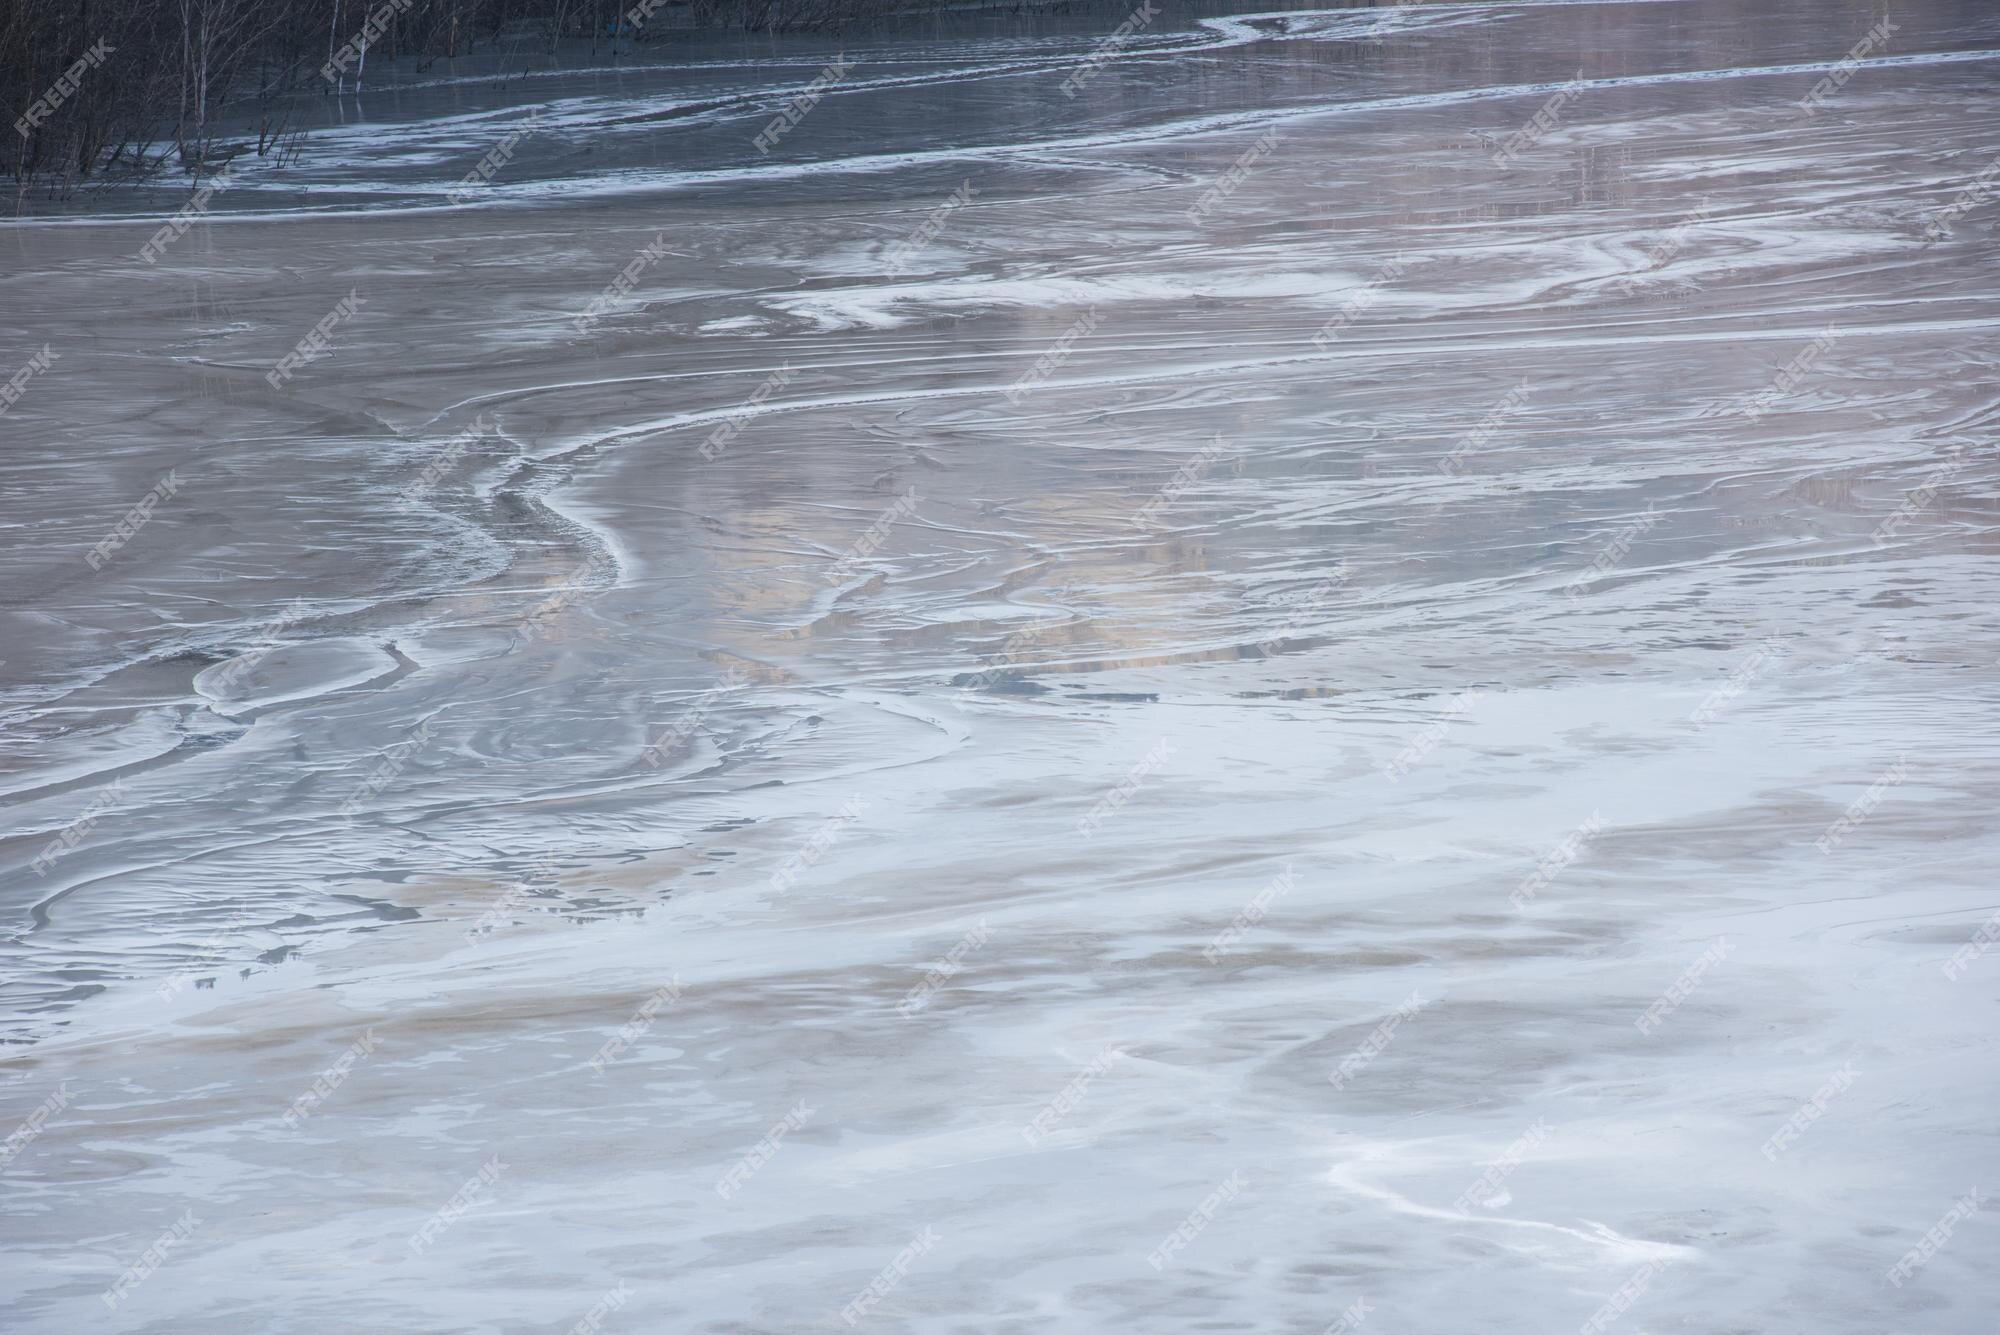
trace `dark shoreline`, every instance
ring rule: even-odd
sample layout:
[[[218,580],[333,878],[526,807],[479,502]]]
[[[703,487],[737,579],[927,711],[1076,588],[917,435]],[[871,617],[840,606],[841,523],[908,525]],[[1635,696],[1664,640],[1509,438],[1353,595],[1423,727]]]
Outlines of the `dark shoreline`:
[[[0,138],[0,166],[13,181],[17,214],[33,199],[63,200],[93,181],[129,182],[186,176],[191,190],[225,163],[248,154],[282,163],[305,149],[302,109],[310,99],[347,95],[369,81],[395,85],[443,66],[513,78],[599,61],[651,63],[680,39],[741,33],[747,40],[907,34],[915,24],[1130,8],[1126,0],[1006,0],[1002,3],[892,4],[858,0],[698,0],[665,4],[648,0],[383,0],[351,6],[344,0],[191,0],[192,28],[169,0],[129,0],[91,20],[66,11],[17,9],[0,31],[0,103],[16,133]]]

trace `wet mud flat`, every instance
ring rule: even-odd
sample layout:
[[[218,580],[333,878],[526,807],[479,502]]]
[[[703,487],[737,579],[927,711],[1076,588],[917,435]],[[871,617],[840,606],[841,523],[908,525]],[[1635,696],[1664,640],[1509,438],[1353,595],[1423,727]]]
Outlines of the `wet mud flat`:
[[[149,264],[169,202],[105,194],[0,228],[0,375],[52,351],[0,421],[5,488],[0,879],[0,1293],[13,1330],[875,1330],[1982,1331],[1990,1326],[1995,864],[1996,218],[1977,183],[2000,149],[2000,20],[1970,3],[1899,7],[1886,42],[1867,6],[1663,1],[1162,14],[1106,53],[1116,15],[712,49],[507,82],[445,72],[334,105],[296,168],[241,177]],[[532,111],[534,127],[471,202],[451,193]]]

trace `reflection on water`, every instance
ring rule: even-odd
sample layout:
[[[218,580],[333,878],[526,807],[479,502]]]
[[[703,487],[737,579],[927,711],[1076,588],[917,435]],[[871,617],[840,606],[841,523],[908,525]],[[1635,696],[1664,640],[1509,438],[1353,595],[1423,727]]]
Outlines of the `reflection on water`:
[[[1984,1330],[1978,1220],[1898,1286],[1883,1277],[1994,1165],[1977,1134],[1994,1092],[1977,937],[1990,903],[1993,493],[1992,217],[1947,209],[1994,155],[2000,23],[1976,4],[1918,4],[1816,112],[1800,103],[1881,17],[1864,5],[1582,2],[1162,15],[1070,98],[1062,88],[1123,15],[955,18],[917,36],[700,42],[659,63],[488,79],[468,65],[335,103],[297,170],[248,169],[154,265],[137,257],[177,198],[106,193],[6,227],[7,369],[56,352],[7,413],[1,983],[9,1308],[21,1330],[74,1330],[156,1239],[188,1225],[109,1315],[125,1328],[567,1329],[624,1286],[610,1323],[671,1330],[905,1329],[1324,1330],[1359,1301],[1384,1329],[1542,1331],[1588,1322],[1628,1284],[1631,1329]],[[472,207],[445,196],[533,105],[537,128]],[[855,65],[767,155],[753,138],[832,59]],[[275,390],[264,374],[353,293],[325,352]],[[170,471],[178,481],[96,571],[83,560]]]

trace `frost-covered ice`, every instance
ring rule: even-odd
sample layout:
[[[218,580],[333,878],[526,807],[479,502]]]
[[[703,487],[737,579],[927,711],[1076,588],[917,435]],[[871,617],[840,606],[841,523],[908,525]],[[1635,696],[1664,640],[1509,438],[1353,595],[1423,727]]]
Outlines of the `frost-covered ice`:
[[[179,199],[98,195],[0,229],[0,373],[55,352],[4,417],[0,978],[0,1298],[8,1331],[568,1330],[599,1307],[604,1331],[1323,1331],[1352,1313],[1364,1331],[1988,1332],[1997,1297],[1992,1216],[1959,1203],[1996,1185],[1996,751],[1996,198],[1939,218],[2000,152],[2000,16],[1971,0],[1895,6],[1896,34],[1811,115],[1799,104],[1881,16],[1861,3],[1580,2],[1161,16],[1070,99],[1060,88],[1122,14],[956,22],[923,39],[701,45],[684,62],[487,81],[436,73],[340,104],[295,173],[249,170],[153,265],[137,254]],[[767,157],[750,142],[786,100],[843,51],[857,66]],[[534,105],[540,127],[474,206],[446,193]],[[362,304],[281,390],[263,374],[352,291]],[[84,558],[172,470],[177,485],[96,571]],[[642,253],[635,279],[596,321],[577,322]]]

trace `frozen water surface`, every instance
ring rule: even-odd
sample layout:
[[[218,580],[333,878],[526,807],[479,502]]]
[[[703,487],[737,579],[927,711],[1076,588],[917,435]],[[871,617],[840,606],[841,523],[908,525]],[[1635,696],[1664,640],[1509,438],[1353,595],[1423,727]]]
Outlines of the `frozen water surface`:
[[[1996,360],[2000,14],[1973,0],[1897,4],[1892,37],[1843,68],[1881,11],[1841,0],[1577,2],[1163,14],[1078,84],[1120,12],[963,20],[847,39],[691,40],[619,64],[496,80],[438,69],[332,102],[297,168],[248,168],[154,264],[138,256],[181,195],[109,190],[0,226],[0,371],[56,353],[3,420],[0,1123],[0,1299],[8,1331],[541,1331],[792,1331],[1983,1332],[1993,1329],[1997,957],[1994,715],[2000,596]],[[836,56],[853,66],[767,154],[752,140]],[[471,203],[449,192],[533,107],[535,130]],[[266,373],[351,293],[325,354],[273,386]]]

